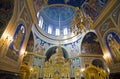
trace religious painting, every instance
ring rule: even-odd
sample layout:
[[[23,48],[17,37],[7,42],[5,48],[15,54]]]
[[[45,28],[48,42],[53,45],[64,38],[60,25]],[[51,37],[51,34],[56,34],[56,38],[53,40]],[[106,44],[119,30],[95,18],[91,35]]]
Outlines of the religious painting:
[[[65,46],[70,55],[70,57],[75,57],[79,55],[80,53],[79,54],[80,50],[80,46],[79,45],[81,37],[80,38],[74,41],[69,43],[63,44],[63,46]]]
[[[85,11],[92,19],[92,20],[97,19],[95,18],[99,15],[98,14],[97,10],[93,8],[93,7],[88,4],[85,4],[83,7]]]
[[[0,0],[0,37],[1,37],[3,33],[7,26],[7,25],[11,18],[13,14],[14,4],[14,0]]]
[[[58,47],[56,46],[54,46],[50,48],[46,51],[46,60],[49,60],[50,57],[54,55],[58,52]],[[61,53],[63,54],[64,58],[68,58],[68,53],[66,49],[62,47],[61,46],[62,52]]]
[[[97,37],[95,33],[91,32],[90,32],[86,34],[83,39],[81,46],[81,53],[84,54],[103,54],[102,51],[101,46],[100,48],[100,44]]]
[[[107,4],[110,0],[86,0],[86,2],[83,6],[84,9],[87,14],[89,14],[89,15],[93,20],[97,20],[96,19],[100,14],[106,6]]]
[[[20,50],[23,44],[25,37],[25,32],[26,32],[25,28],[23,24],[19,24],[17,28],[13,37],[13,41],[10,43],[7,54],[5,55],[8,57],[16,61],[17,61],[19,56]]]
[[[24,9],[23,7],[22,13],[20,18],[22,18],[25,22],[27,27],[28,26],[32,26],[32,21],[31,23],[30,15],[25,7]]]
[[[43,5],[45,0],[33,0],[36,12],[38,12],[42,7],[43,9]]]
[[[39,37],[40,36],[36,34],[38,33],[34,33],[34,40],[35,38],[34,43],[34,52],[41,54],[39,55],[44,55],[44,53],[49,47],[49,46],[53,45],[53,44],[46,41],[45,41]]]
[[[107,20],[106,19],[102,25],[100,25],[100,33],[102,37],[106,31],[111,28],[114,28],[115,26],[113,22],[109,17]]]
[[[114,63],[119,63],[120,61],[120,37],[114,32],[109,32],[106,36],[106,40],[105,38],[107,46],[109,51]]]
[[[112,17],[115,23],[118,25],[120,22],[119,23],[120,19],[119,21],[120,15],[120,3],[119,6],[118,5],[112,15]]]
[[[25,0],[20,0],[20,9],[21,11],[23,7],[25,2],[23,1]]]
[[[33,52],[34,48],[34,42],[33,35],[32,31],[31,31],[28,42],[27,43],[26,51]]]

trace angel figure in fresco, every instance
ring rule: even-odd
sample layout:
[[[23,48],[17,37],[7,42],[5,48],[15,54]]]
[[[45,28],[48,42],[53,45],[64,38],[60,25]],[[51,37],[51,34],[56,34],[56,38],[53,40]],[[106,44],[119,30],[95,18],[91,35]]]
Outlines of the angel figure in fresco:
[[[119,62],[120,60],[120,45],[117,41],[112,35],[111,33],[108,37],[108,41],[110,41],[108,43],[112,54],[117,61]]]

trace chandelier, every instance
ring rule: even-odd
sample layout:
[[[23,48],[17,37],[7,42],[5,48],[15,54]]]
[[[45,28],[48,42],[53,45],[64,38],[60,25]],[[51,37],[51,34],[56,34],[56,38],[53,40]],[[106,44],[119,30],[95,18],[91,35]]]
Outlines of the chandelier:
[[[84,8],[80,8],[76,7],[75,9],[76,11],[75,16],[73,18],[72,23],[70,27],[71,33],[72,31],[75,35],[78,34],[85,32],[88,30],[92,29],[93,23],[93,21],[90,16],[85,13],[83,9]]]

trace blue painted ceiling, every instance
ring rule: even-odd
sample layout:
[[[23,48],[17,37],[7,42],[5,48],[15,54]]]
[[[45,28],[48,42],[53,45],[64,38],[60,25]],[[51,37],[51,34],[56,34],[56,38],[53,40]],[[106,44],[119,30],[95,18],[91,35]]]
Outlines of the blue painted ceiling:
[[[39,12],[41,14],[38,16],[42,16],[43,20],[43,23],[42,28],[45,32],[49,33],[48,32],[49,25],[51,27],[52,31],[51,35],[57,36],[56,35],[56,29],[59,29],[60,31],[60,35],[65,35],[64,32],[64,29],[67,28],[67,32],[66,36],[68,34],[70,34],[70,30],[71,22],[73,19],[75,12],[75,7],[77,7],[81,8],[81,6],[82,6],[85,12],[94,20],[96,20],[96,19],[100,13],[106,5],[109,0],[48,0],[48,6],[47,6],[44,8]]]
[[[48,0],[48,3],[49,5],[54,4],[65,4],[71,5],[76,7],[80,7],[85,1],[89,1],[87,0]],[[67,2],[68,3],[66,3],[66,2]]]

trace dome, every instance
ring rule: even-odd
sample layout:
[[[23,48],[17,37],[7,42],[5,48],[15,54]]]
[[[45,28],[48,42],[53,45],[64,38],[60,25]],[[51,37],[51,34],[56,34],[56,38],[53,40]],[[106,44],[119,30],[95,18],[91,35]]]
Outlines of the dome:
[[[60,37],[64,38],[62,37],[67,36],[67,38],[72,37],[75,35],[71,33],[70,29],[71,23],[75,14],[75,7],[63,4],[53,4],[51,5],[50,5],[44,8],[38,12],[38,19],[39,23],[38,25],[38,29],[40,29],[40,33],[41,33],[46,36],[52,38],[55,36],[55,37],[59,37],[60,40]]]

